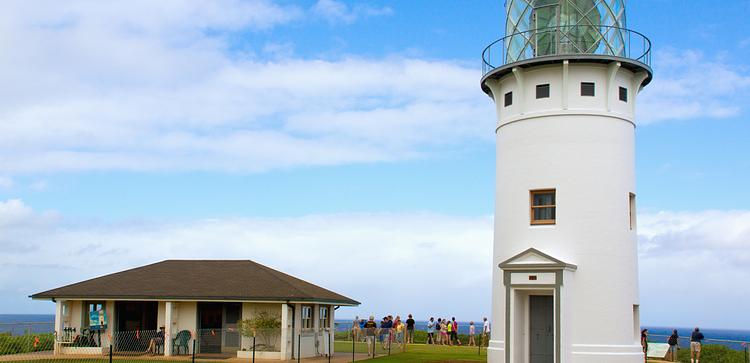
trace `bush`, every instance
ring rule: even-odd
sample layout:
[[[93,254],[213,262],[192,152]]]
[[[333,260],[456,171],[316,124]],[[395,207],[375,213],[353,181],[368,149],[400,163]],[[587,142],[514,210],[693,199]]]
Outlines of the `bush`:
[[[45,334],[13,336],[5,334],[0,335],[0,355],[17,354],[30,352],[51,350],[54,349],[54,335],[50,333],[45,333]]]
[[[245,337],[256,337],[257,341],[255,349],[259,350],[276,351],[276,342],[279,337],[281,326],[281,318],[279,315],[270,313],[266,311],[260,311],[251,318],[238,321],[239,332]]]
[[[745,352],[733,350],[723,345],[703,345],[701,351],[700,360],[702,361],[714,363],[746,363]],[[685,362],[690,362],[690,348],[684,348],[679,350],[677,355],[678,361]]]

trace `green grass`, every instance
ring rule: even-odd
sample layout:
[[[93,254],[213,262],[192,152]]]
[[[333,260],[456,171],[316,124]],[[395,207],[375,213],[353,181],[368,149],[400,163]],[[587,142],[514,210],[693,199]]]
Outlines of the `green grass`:
[[[405,352],[389,355],[391,356],[381,356],[374,359],[373,362],[430,362],[453,361],[478,362],[486,362],[487,358],[486,349],[482,349],[480,354],[477,347],[438,346],[430,345],[414,344],[416,345],[408,345]]]
[[[733,350],[727,347],[720,345],[704,344],[701,349],[700,362],[721,363],[746,363],[745,352]],[[679,362],[690,362],[690,352],[689,348],[679,349],[677,356]]]
[[[371,361],[376,362],[430,362],[453,361],[480,362],[486,362],[486,348],[481,348],[481,355],[477,347],[455,346],[439,346],[419,344],[411,344],[406,346],[405,351],[402,352],[400,346],[394,344],[391,348],[391,354],[389,357],[387,349],[382,348],[382,345],[376,343],[376,358]],[[337,356],[351,354],[352,350],[352,345],[351,341],[335,341],[334,346],[335,352]],[[362,354],[367,354],[367,345],[364,343],[355,343],[354,348],[355,353]]]

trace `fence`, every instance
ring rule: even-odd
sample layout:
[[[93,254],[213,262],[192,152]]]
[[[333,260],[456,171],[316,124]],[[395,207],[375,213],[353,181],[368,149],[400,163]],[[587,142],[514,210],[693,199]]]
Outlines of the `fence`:
[[[458,346],[476,348],[477,355],[481,356],[486,353],[486,345],[489,341],[489,337],[479,333],[481,327],[476,327],[475,334],[466,334],[466,333],[450,335],[444,330],[428,334],[426,330],[416,330],[409,332],[402,324],[402,328],[368,328],[350,323],[335,323],[335,355],[343,354],[351,356],[352,361],[360,359],[373,358],[380,356],[408,352],[414,344],[429,346]]]
[[[256,329],[244,337],[237,329],[202,329],[194,331],[182,330],[168,334],[163,330],[136,330],[108,332],[85,329],[66,328],[61,333],[37,331],[29,329],[12,328],[0,333],[0,362],[11,361],[69,361],[104,362],[121,359],[154,360],[158,355],[160,360],[166,359],[177,360],[244,358],[254,361],[256,359],[281,359],[281,329]]]
[[[722,362],[737,362],[750,363],[750,342],[734,340],[720,339],[704,339],[702,345],[701,360],[708,362],[714,361],[715,356],[721,356]],[[690,347],[690,336],[679,336],[677,345],[679,352],[677,357],[689,357]],[[649,342],[654,343],[666,343],[670,335],[654,334],[649,334]]]

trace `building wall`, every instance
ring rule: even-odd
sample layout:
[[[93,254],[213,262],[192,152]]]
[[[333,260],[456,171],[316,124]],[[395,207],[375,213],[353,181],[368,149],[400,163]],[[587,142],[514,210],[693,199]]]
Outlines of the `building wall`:
[[[634,362],[642,358],[638,342],[633,339],[633,304],[638,304],[636,233],[629,225],[629,193],[635,193],[635,163],[633,111],[637,86],[642,78],[623,68],[597,64],[568,64],[566,77],[563,64],[536,67],[508,75],[496,83],[488,83],[495,96],[498,114],[497,145],[497,172],[493,288],[493,325],[490,362],[504,362],[505,295],[502,272],[496,265],[531,247],[579,267],[575,272],[567,272],[562,290],[562,362]],[[530,225],[529,190],[556,188],[556,225]],[[580,82],[595,82],[595,97],[580,96]],[[550,84],[550,98],[536,99],[537,84]],[[628,88],[628,103],[618,100],[619,86]],[[513,106],[504,107],[504,94],[514,92]],[[524,362],[527,356],[524,351],[520,356],[513,355],[513,362]],[[526,349],[513,343],[512,350]]]
[[[182,302],[173,302],[172,323],[172,330],[176,335],[179,331],[186,330],[193,332],[197,331],[197,302]]]
[[[251,303],[247,302],[242,304],[242,319],[250,319],[258,313],[264,311],[277,316],[281,321],[281,308],[282,304],[276,303]],[[247,349],[251,349],[252,345],[252,338],[243,336],[241,340],[241,347]],[[279,337],[273,343],[280,352],[281,346],[281,332],[279,332]]]
[[[166,303],[164,301],[160,301],[158,302],[157,313],[157,329],[160,327],[165,327],[166,329],[165,318],[165,307]]]

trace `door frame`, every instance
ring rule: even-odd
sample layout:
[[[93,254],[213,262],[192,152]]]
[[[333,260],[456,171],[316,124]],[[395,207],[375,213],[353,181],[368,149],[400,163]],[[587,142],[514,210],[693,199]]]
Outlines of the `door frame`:
[[[552,294],[554,302],[554,362],[559,363],[561,355],[561,295],[564,273],[566,271],[573,272],[577,270],[577,266],[555,258],[534,248],[530,248],[498,264],[503,274],[503,284],[505,288],[505,362],[511,362],[511,357],[516,354],[514,347],[516,337],[512,333],[516,331],[515,321],[514,317],[518,317],[522,313],[520,319],[523,323],[529,321],[528,310],[528,298],[525,303],[518,301],[519,294],[528,294],[537,291],[541,294]],[[525,352],[529,351],[529,340],[524,338],[521,347]],[[520,304],[524,310],[516,311],[515,306]],[[526,354],[525,361],[530,356]],[[524,332],[528,335],[528,329]]]

